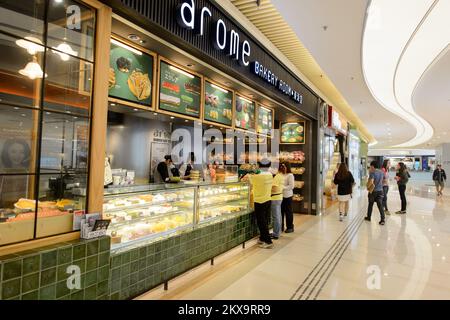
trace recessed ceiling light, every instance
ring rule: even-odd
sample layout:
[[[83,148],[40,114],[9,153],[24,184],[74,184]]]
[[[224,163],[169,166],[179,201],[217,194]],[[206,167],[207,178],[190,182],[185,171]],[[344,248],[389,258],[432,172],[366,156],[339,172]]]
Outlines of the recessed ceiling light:
[[[115,106],[117,105],[114,103],[109,104],[114,107]]]
[[[147,42],[144,40],[140,40],[139,42],[140,44],[144,44]]]
[[[155,116],[159,115],[157,114],[159,113],[154,113]]]
[[[188,122],[188,120],[185,120],[185,122]]]
[[[169,118],[172,119],[172,120],[176,118],[172,116]]]
[[[133,41],[139,41],[140,39],[140,37],[138,35],[134,34],[129,34],[128,36],[128,40],[129,39]]]
[[[185,66],[189,67],[193,67],[195,65],[190,63]]]
[[[19,110],[21,108],[17,107],[14,107],[15,110]]]
[[[136,108],[132,109],[135,111],[139,111],[140,110]]]

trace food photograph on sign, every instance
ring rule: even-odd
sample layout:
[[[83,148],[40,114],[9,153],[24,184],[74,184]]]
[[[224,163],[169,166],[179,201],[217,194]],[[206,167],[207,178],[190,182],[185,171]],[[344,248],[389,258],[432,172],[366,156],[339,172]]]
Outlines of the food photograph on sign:
[[[161,61],[160,68],[160,90],[159,109],[198,118],[200,116],[201,94],[201,78],[163,61]]]
[[[285,123],[281,124],[281,143],[288,144],[290,143],[295,144],[304,144],[305,142],[305,123],[306,122],[302,121],[301,122],[289,123]]]
[[[246,130],[255,129],[255,103],[252,101],[240,96],[236,96],[236,106],[235,123],[235,127]]]
[[[109,90],[109,96],[115,98],[121,99],[132,102],[151,107],[152,105],[152,90],[153,70],[154,60],[153,56],[146,54],[115,39],[111,39],[110,62],[110,66],[108,78]]]
[[[233,101],[233,92],[225,89],[208,81],[205,81],[205,97],[204,120],[210,121],[230,126],[232,125],[232,121],[233,113],[232,115]]]
[[[258,109],[257,131],[260,134],[266,135],[270,135],[273,124],[273,110],[265,107],[263,106],[259,106]]]

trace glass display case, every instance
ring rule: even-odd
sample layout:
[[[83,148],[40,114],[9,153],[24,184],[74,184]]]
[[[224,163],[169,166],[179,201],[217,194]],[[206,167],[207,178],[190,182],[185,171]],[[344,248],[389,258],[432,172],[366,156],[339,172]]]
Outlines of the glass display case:
[[[216,222],[220,219],[226,219],[232,216],[248,213],[250,208],[249,205],[250,189],[248,184],[242,183],[232,183],[226,184],[215,184],[199,186],[199,195],[198,222],[201,223]]]
[[[201,183],[196,185],[188,184],[162,184],[105,189],[103,212],[103,219],[111,220],[107,234],[111,236],[112,250],[118,250],[132,246],[138,246],[207,224],[216,223],[235,216],[248,213],[250,209],[250,189],[248,183],[233,183],[213,184]]]
[[[110,219],[111,221],[108,233],[111,237],[112,249],[119,248],[143,241],[152,241],[164,236],[172,234],[184,229],[193,227],[196,189],[195,187],[181,187],[177,188],[164,185],[151,185],[147,186],[139,186],[117,189],[106,189],[105,192],[103,210],[103,219]]]

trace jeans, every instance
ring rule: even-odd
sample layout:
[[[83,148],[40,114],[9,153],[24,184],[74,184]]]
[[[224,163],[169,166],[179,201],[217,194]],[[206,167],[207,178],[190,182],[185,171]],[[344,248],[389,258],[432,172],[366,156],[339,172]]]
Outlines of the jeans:
[[[383,191],[374,191],[371,193],[369,193],[369,197],[368,195],[369,200],[367,216],[369,219],[371,218],[374,204],[376,202],[380,213],[381,219],[381,221],[385,221],[385,216],[382,203],[384,195]]]
[[[272,242],[269,231],[269,223],[270,215],[271,201],[268,201],[264,203],[255,203],[255,212],[258,228],[260,232],[260,241],[264,242],[268,244],[272,244]]]
[[[383,191],[384,195],[383,202],[382,202],[384,210],[387,211],[388,211],[387,202],[388,198],[387,197],[389,190],[389,186],[383,186]]]
[[[399,193],[400,193],[401,203],[401,211],[406,211],[407,206],[406,193],[405,195],[406,189],[406,185],[398,185]]]
[[[282,229],[283,231],[284,229],[284,222],[286,219],[286,228],[289,229],[294,229],[293,220],[292,198],[293,197],[288,197],[290,198],[283,198],[283,200],[281,205],[282,223],[281,221]]]
[[[271,209],[273,225],[273,236],[278,237],[280,236],[281,230],[281,224],[282,220],[281,213],[281,206],[282,200],[272,200],[271,203]]]

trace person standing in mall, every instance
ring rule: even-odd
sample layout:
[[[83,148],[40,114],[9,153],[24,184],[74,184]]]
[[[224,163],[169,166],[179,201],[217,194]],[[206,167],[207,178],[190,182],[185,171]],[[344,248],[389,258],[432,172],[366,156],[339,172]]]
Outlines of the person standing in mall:
[[[352,192],[353,186],[356,183],[352,174],[348,169],[346,163],[341,163],[338,171],[335,176],[334,180],[334,184],[338,186],[337,196],[339,203],[339,220],[343,222],[344,215],[345,217],[348,215],[349,207],[349,202],[352,196]]]
[[[261,170],[260,174],[248,174],[241,179],[244,181],[249,181],[251,185],[252,189],[254,203],[254,207],[258,228],[260,232],[260,236],[258,242],[260,248],[269,249],[273,249],[273,243],[269,231],[269,225],[271,206],[271,200],[273,181],[273,176],[269,171],[270,163],[263,161],[260,166]]]
[[[435,183],[437,191],[437,195],[440,196],[442,196],[445,185],[446,179],[447,179],[445,170],[443,170],[441,165],[439,163],[433,173],[433,180]]]
[[[403,162],[399,162],[397,166],[397,171],[395,179],[396,179],[398,186],[401,202],[401,210],[396,212],[396,214],[406,214],[407,205],[406,192],[406,186],[409,180],[410,176],[406,166]]]
[[[383,208],[385,212],[386,215],[390,215],[390,211],[388,209],[387,203],[388,197],[387,197],[389,190],[389,173],[390,161],[387,159],[385,159],[382,166],[382,171],[384,175],[383,180],[383,196],[384,194],[383,201]]]
[[[284,177],[281,171],[281,164],[278,172],[274,175],[273,180],[272,194],[271,203],[271,209],[273,225],[273,232],[270,237],[275,240],[278,240],[281,234],[281,225],[282,221],[281,210],[281,206],[283,198],[284,181]]]
[[[378,161],[372,161],[370,164],[370,170],[369,179],[367,184],[367,188],[369,192],[368,197],[369,202],[368,207],[367,215],[365,218],[366,221],[371,221],[371,219],[374,203],[376,203],[379,210],[381,219],[379,223],[381,225],[385,225],[385,216],[383,208],[383,203],[382,205],[384,195],[383,192],[383,179],[384,175],[380,169]]]
[[[280,170],[282,174],[284,179],[283,198],[281,206],[282,221],[281,226],[282,224],[282,229],[286,233],[290,233],[294,232],[293,215],[292,202],[293,196],[293,192],[295,185],[295,178],[291,171],[290,163],[286,162],[281,164]],[[284,230],[285,222],[286,220],[286,230]]]

